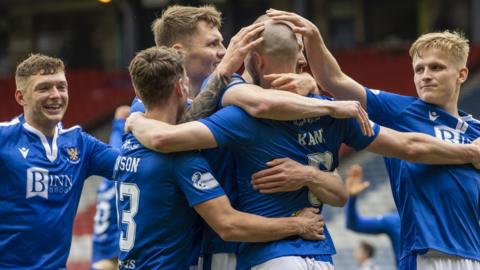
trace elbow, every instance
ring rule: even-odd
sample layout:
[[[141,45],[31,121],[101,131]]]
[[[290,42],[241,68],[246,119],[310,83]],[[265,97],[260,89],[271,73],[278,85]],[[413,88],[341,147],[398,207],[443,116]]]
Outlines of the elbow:
[[[404,143],[402,145],[401,151],[402,151],[399,155],[400,159],[406,160],[411,162],[415,162],[418,161],[422,154],[422,145],[417,143],[417,142],[414,136],[408,136]]]
[[[269,114],[270,116],[273,109],[274,111],[274,107],[275,107],[273,103],[265,99],[263,100],[258,100],[257,103],[251,106],[250,105],[246,111],[253,117],[258,118],[266,118]]]
[[[229,222],[223,222],[220,227],[216,229],[217,234],[219,235],[222,240],[227,241],[237,241],[238,239],[236,231],[237,231],[233,225],[228,223]]]
[[[345,191],[345,194],[338,194],[338,196],[329,204],[335,207],[344,207],[348,199],[348,196]]]

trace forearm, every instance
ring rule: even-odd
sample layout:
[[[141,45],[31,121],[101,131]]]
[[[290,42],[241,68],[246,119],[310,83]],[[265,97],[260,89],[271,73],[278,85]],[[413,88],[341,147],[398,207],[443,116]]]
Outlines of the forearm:
[[[341,178],[338,174],[330,172],[323,172],[318,169],[311,166],[305,166],[308,171],[307,178],[307,183],[306,185],[309,189],[318,199],[324,203],[334,206],[343,207],[348,199],[348,196],[346,188]]]
[[[230,75],[224,75],[227,73],[217,70],[212,74],[212,76],[205,87],[200,93],[193,101],[191,105],[186,110],[179,122],[181,123],[188,122],[196,120],[207,117],[213,113],[214,113],[217,107],[219,97],[221,92],[228,84],[230,80]]]
[[[362,86],[345,74],[342,71],[338,63],[326,46],[317,28],[316,34],[309,38],[305,39],[305,46],[312,73],[317,82],[321,87],[323,89],[331,93],[337,100],[356,100],[361,102],[363,107],[365,108],[366,102],[364,91]]]
[[[314,117],[319,117],[329,115],[333,112],[334,106],[333,101],[305,97],[285,91],[273,90],[268,90],[258,94],[257,98],[251,101],[247,101],[239,106],[243,108],[251,115],[257,118],[262,118],[276,120],[295,120]],[[232,103],[238,102],[241,103],[241,99]]]
[[[251,242],[266,242],[273,241],[300,234],[304,232],[301,223],[297,217],[279,218],[267,218],[237,211],[224,222],[228,223],[220,234],[224,240],[230,241]]]
[[[152,150],[159,151],[162,149],[156,149],[154,146],[155,142],[163,133],[166,124],[162,122],[157,121],[143,117],[136,119],[135,124],[131,126],[131,131],[140,143],[147,148]]]
[[[431,136],[418,133],[409,133],[407,140],[407,151],[405,158],[409,161],[430,164],[465,164],[477,162],[480,158],[480,147],[473,144],[458,144],[442,141]]]

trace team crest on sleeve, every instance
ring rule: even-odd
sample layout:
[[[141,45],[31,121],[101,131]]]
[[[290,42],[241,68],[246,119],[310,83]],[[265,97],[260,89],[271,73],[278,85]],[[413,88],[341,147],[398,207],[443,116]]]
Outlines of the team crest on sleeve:
[[[208,172],[203,173],[199,172],[195,172],[192,176],[191,180],[193,185],[196,189],[202,190],[206,190],[214,188],[220,185],[219,184],[218,182],[212,174]]]
[[[64,150],[65,148],[66,157],[69,162],[73,164],[76,164],[80,162],[80,158],[78,148],[76,147],[65,147]]]

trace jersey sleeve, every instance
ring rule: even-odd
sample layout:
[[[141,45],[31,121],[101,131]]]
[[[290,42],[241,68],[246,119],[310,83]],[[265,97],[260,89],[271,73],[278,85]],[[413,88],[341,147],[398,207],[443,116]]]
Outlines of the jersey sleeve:
[[[345,129],[340,133],[344,135],[343,142],[357,151],[361,150],[368,146],[378,135],[380,130],[380,126],[373,122],[369,122],[371,123],[374,135],[370,137],[363,134],[361,129],[359,125],[355,119],[351,118],[343,120],[345,125],[341,128]]]
[[[122,137],[124,133],[125,119],[114,119],[112,125],[112,131],[110,135],[109,144],[114,148],[120,148],[122,144]]]
[[[187,152],[185,153],[180,153],[175,156],[174,163],[174,173],[175,179],[187,199],[190,206],[194,206],[203,202],[216,198],[225,194],[218,181],[215,179],[207,162],[198,152]]]
[[[89,160],[88,175],[97,175],[102,176],[111,180],[113,176],[114,167],[116,159],[118,156],[120,151],[102,142],[88,134],[84,133],[84,138],[85,142],[89,147],[89,152],[86,156]]]
[[[241,75],[237,73],[233,73],[235,74],[232,74],[229,84],[223,89],[221,89],[217,105],[217,110],[219,110],[223,108],[222,103],[223,96],[226,91],[235,85],[239,84],[246,83],[242,76]],[[210,75],[203,81],[201,87],[201,91],[203,91],[210,80],[211,80],[212,76],[213,75]]]
[[[209,117],[198,120],[200,122],[206,125],[214,135],[218,146],[240,146],[249,144],[254,141],[259,128],[258,127],[259,121],[250,116],[240,108],[236,106],[227,106]]]
[[[136,112],[140,112],[144,113],[145,112],[145,108],[143,102],[137,97],[136,96],[132,102],[130,110],[130,114]]]
[[[395,121],[395,119],[406,107],[410,105],[415,98],[413,97],[404,96],[384,91],[365,88],[367,99],[367,108],[368,114],[371,120],[374,121],[380,125],[391,126],[391,123]]]
[[[352,231],[370,234],[378,234],[387,232],[386,226],[387,224],[384,220],[383,216],[373,217],[363,217],[358,214],[356,207],[356,203],[357,197],[353,196],[355,197],[350,197],[345,207],[346,221],[346,227]]]

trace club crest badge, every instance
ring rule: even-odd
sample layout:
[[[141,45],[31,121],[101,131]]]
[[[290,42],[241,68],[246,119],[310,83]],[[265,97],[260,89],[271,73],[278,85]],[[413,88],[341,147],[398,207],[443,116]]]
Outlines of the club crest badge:
[[[78,152],[78,148],[76,147],[66,147],[65,149],[67,154],[67,158],[71,163],[76,164],[80,161],[79,153]]]

